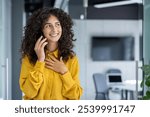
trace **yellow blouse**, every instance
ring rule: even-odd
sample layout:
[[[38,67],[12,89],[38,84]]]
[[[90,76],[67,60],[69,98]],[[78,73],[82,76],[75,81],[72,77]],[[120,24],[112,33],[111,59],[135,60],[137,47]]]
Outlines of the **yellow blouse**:
[[[52,70],[45,67],[45,62],[41,62],[37,61],[35,65],[30,64],[28,57],[27,56],[22,59],[22,63],[20,75],[20,87],[24,94],[24,99],[44,100],[76,100],[80,99],[80,98],[82,94],[82,89],[80,85],[79,76],[79,65],[77,57],[75,55],[73,58],[69,58],[67,62],[64,64],[67,66],[68,70],[68,72],[62,75]],[[46,54],[46,58],[49,58],[49,55],[52,54],[57,58],[58,56],[58,50],[57,50],[52,53],[48,52],[47,50]]]

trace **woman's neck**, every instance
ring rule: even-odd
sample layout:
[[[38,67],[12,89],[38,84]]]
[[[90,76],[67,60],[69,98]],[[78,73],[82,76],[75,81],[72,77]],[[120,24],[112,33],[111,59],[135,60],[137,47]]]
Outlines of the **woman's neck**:
[[[55,51],[58,47],[58,43],[56,43],[48,42],[47,49],[47,50],[51,52]]]

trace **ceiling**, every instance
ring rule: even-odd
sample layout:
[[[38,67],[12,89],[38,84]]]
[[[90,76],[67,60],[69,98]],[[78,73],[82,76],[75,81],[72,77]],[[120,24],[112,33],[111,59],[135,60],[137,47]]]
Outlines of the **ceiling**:
[[[88,5],[103,4],[108,3],[118,2],[123,1],[131,1],[129,0],[88,0]]]
[[[24,0],[25,13],[26,12],[32,12],[40,8],[45,7],[53,7],[55,3],[56,0]]]
[[[141,19],[142,17],[142,0],[88,0],[88,1],[88,4],[84,2],[87,1],[87,0],[69,0],[69,12],[72,17],[72,18],[76,19],[80,19],[81,14],[86,19],[118,19],[123,20],[121,19],[128,20],[134,20]]]
[[[125,5],[132,1],[143,1],[141,0],[24,0],[25,4],[25,11],[28,12],[33,12],[33,11],[43,7],[53,7],[62,8],[63,10],[63,6],[69,5],[72,6],[79,5],[77,6],[82,6],[82,7],[86,4],[87,4],[87,6],[95,7],[93,6],[98,5],[100,5],[99,9],[100,8],[113,6],[117,6],[119,4],[113,4],[116,3],[122,3],[124,2],[123,6],[124,5]],[[87,1],[89,3],[86,3]],[[68,3],[70,4],[67,4]]]

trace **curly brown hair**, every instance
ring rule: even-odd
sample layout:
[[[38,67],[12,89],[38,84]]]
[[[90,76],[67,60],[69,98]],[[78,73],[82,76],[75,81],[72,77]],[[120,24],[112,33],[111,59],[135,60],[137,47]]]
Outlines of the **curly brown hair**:
[[[34,50],[34,48],[35,44],[39,37],[43,34],[42,31],[43,28],[45,23],[51,15],[57,17],[60,22],[62,29],[62,34],[58,42],[58,57],[59,59],[62,55],[63,60],[67,61],[70,58],[68,57],[72,57],[76,54],[75,53],[72,49],[74,45],[73,46],[73,41],[75,41],[75,39],[73,39],[74,34],[72,29],[73,23],[72,19],[71,18],[67,13],[60,9],[56,8],[43,8],[34,12],[29,19],[28,18],[27,24],[24,28],[24,36],[22,42],[21,48],[22,58],[26,56],[28,56],[30,63],[35,64],[37,60],[38,59],[36,54]]]

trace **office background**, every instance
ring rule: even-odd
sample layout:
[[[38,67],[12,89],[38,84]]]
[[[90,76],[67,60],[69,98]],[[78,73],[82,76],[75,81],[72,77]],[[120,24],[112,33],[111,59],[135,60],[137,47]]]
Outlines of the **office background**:
[[[95,0],[42,0],[5,0],[1,0],[0,7],[0,15],[2,16],[0,19],[0,55],[1,53],[0,60],[0,98],[3,99],[22,99],[22,93],[19,86],[20,60],[20,54],[19,50],[23,33],[23,27],[28,17],[35,8],[47,6],[52,7],[58,7],[63,9],[70,14],[73,19],[75,24],[74,27],[75,38],[78,40],[75,43],[75,50],[79,58],[80,66],[81,67],[80,76],[81,84],[84,90],[83,95],[81,99],[95,99],[95,91],[93,79],[93,73],[101,73],[105,74],[106,71],[111,68],[116,68],[121,70],[123,79],[129,80],[136,79],[138,72],[138,79],[142,80],[143,76],[142,72],[139,68],[137,73],[136,66],[136,61],[138,61],[138,68],[144,64],[149,64],[150,57],[149,50],[149,38],[150,36],[149,31],[150,17],[149,19],[150,2],[147,0],[136,0],[139,1],[131,4],[132,0],[128,0],[128,2],[123,3],[125,0],[103,0],[99,3]],[[110,60],[106,61],[102,60],[98,61],[94,61],[91,55],[92,49],[92,37],[126,37],[128,36],[133,37],[134,41],[134,60]],[[100,4],[99,9],[94,6],[95,4]],[[122,2],[123,4],[118,4],[118,2]],[[111,4],[115,2],[117,4]]]

